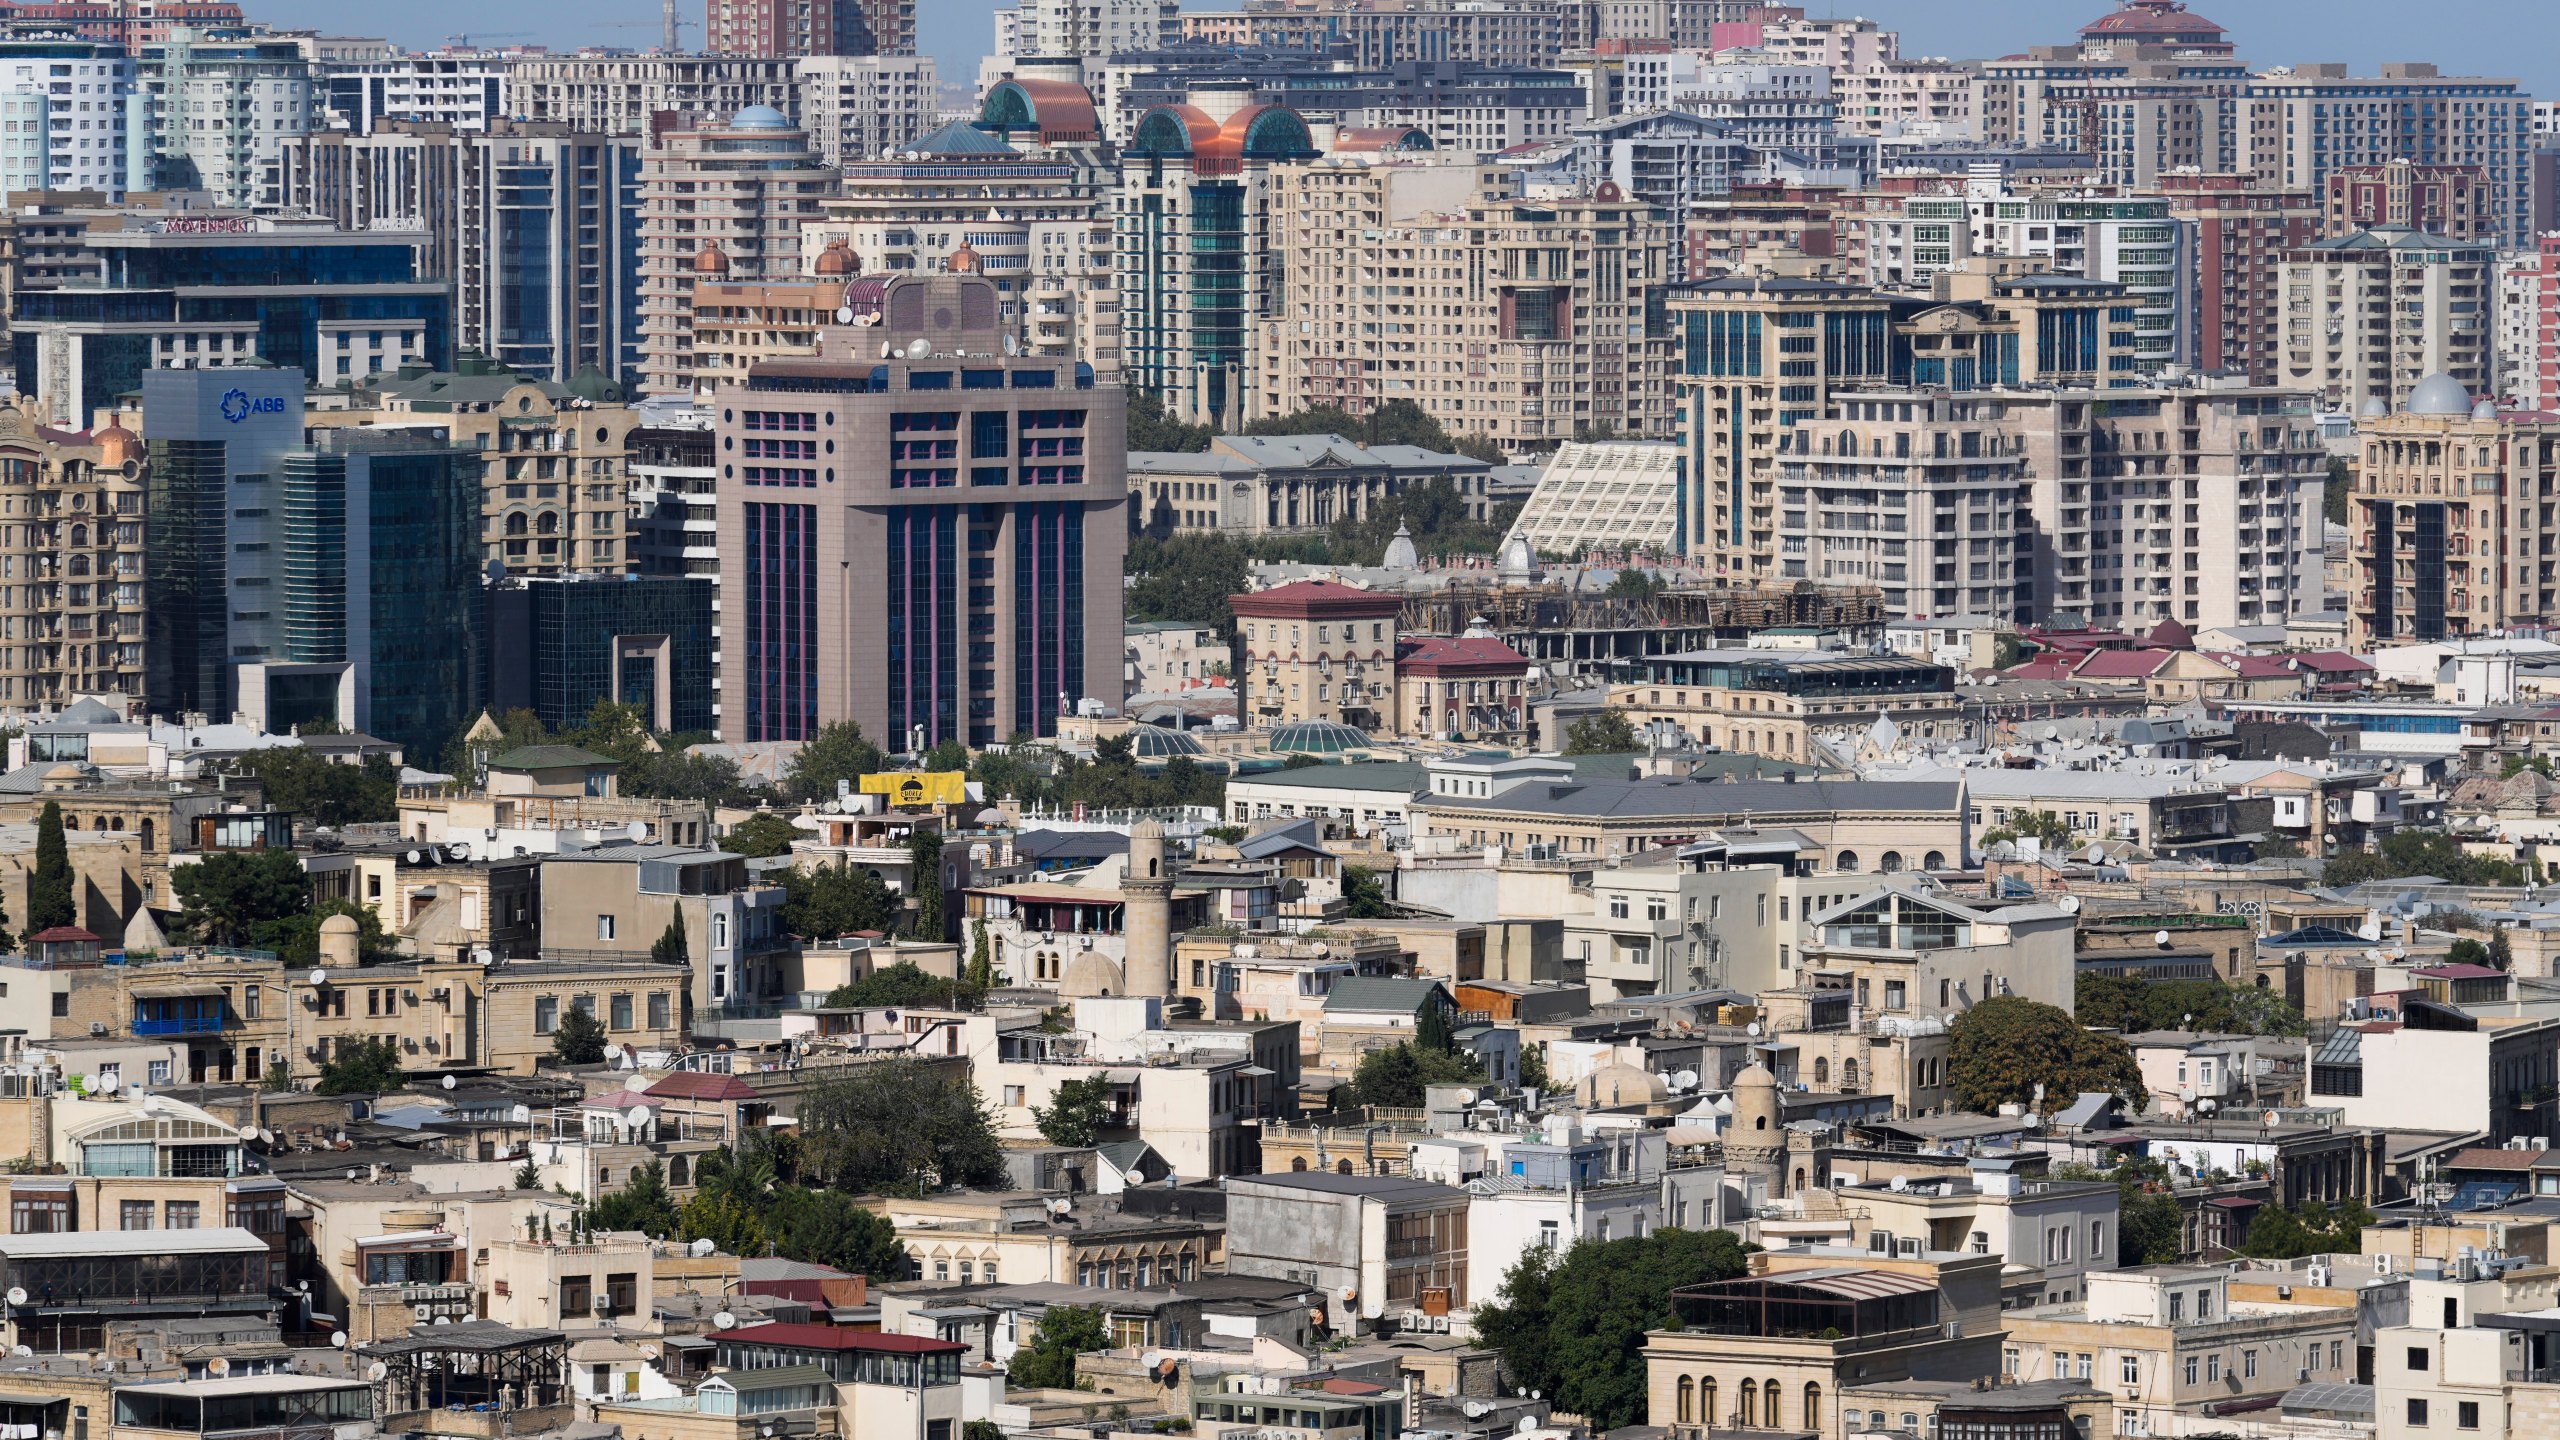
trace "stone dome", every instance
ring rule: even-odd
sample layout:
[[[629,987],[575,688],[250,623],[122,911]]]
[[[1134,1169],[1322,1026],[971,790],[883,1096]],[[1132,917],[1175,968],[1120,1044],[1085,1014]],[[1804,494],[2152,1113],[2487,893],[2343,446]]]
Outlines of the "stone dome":
[[[2373,397],[2364,402],[2358,412],[2360,418],[2378,418],[2391,414],[2389,402],[2381,397]]]
[[[747,130],[786,131],[792,128],[789,119],[776,108],[764,105],[750,105],[736,112],[730,122],[730,129]]]
[[[948,259],[948,271],[954,274],[979,273],[983,268],[982,258],[974,247],[964,241],[952,251]]]
[[[318,933],[323,937],[334,936],[356,936],[360,934],[360,926],[355,917],[342,913],[334,913],[321,920]]]
[[[1501,548],[1498,559],[1498,574],[1505,583],[1529,583],[1537,579],[1541,569],[1535,551],[1525,534],[1514,534]]]
[[[842,238],[830,240],[812,264],[813,274],[823,277],[844,277],[856,274],[857,266],[854,254]]]
[[[1408,527],[1401,523],[1383,554],[1382,567],[1390,570],[1409,571],[1419,569],[1419,556]]]
[[[2498,413],[2495,400],[2483,398],[2474,404],[2471,413],[2471,418],[2476,421],[2495,421]]]
[[[706,240],[694,260],[692,268],[697,275],[713,275],[724,276],[728,273],[730,266],[728,258],[715,239]]]
[[[120,467],[140,454],[141,442],[138,436],[118,424],[112,422],[94,432],[91,440],[100,450],[100,464],[107,467]]]
[[[2469,416],[2473,408],[2473,399],[2461,382],[2448,373],[2439,372],[2423,378],[2410,392],[2405,408],[2406,413],[2420,415]]]

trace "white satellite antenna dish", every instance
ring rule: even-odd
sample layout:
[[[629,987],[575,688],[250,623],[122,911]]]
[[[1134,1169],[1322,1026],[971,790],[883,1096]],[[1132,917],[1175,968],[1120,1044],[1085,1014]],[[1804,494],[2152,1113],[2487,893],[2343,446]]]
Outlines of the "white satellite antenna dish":
[[[451,1315],[437,1315],[434,1319],[432,1323],[437,1326],[447,1326],[453,1323]]]
[[[511,1122],[517,1124],[525,1124],[531,1121],[531,1110],[528,1105],[520,1103],[514,1106],[510,1113]]]
[[[629,1125],[636,1129],[646,1124],[650,1118],[650,1112],[647,1106],[635,1105],[627,1111],[625,1117]]]
[[[370,1364],[367,1371],[367,1375],[369,1379],[377,1382],[387,1378],[389,1372],[386,1362],[376,1361]]]
[[[1746,1024],[1746,1035],[1756,1038],[1762,1034],[1762,1028],[1759,1022],[1753,1021]]]
[[[26,1304],[29,1298],[28,1292],[24,1288],[12,1286],[7,1292],[7,1300],[10,1305],[17,1306]]]
[[[449,1092],[457,1088],[458,1083],[455,1076],[449,1073],[442,1077],[440,1084],[441,1088]]]
[[[906,354],[911,358],[923,358],[931,354],[932,348],[930,340],[919,336],[908,344]]]
[[[328,978],[327,970],[319,968],[313,968],[307,977],[308,983],[314,986],[326,985]]]
[[[698,1239],[692,1243],[691,1252],[696,1258],[705,1258],[716,1252],[717,1246],[716,1242],[706,1237]]]
[[[1149,1371],[1154,1371],[1162,1365],[1164,1357],[1160,1351],[1147,1351],[1142,1354],[1141,1359],[1142,1367]]]
[[[21,1344],[14,1347],[11,1353],[15,1356],[20,1357],[32,1356],[34,1352],[31,1347],[25,1344]]]
[[[1906,1193],[1909,1189],[1910,1182],[1906,1176],[1896,1175],[1891,1178],[1889,1185],[1890,1190],[1895,1193]]]
[[[1670,1080],[1673,1089],[1684,1090],[1695,1088],[1700,1082],[1700,1075],[1695,1070],[1684,1069],[1675,1073]]]
[[[255,1126],[244,1126],[238,1127],[236,1134],[237,1138],[245,1142],[255,1140],[259,1134]]]
[[[1516,1432],[1522,1434],[1530,1433],[1537,1428],[1537,1422],[1534,1416],[1523,1415],[1516,1426]]]
[[[849,306],[839,306],[835,313],[836,322],[841,325],[849,325],[853,323],[855,318],[855,311]]]
[[[2057,903],[2058,908],[2067,914],[2078,914],[2082,907],[2082,900],[2077,896],[2067,896],[2061,898]]]
[[[215,1356],[207,1364],[207,1370],[209,1374],[217,1377],[227,1375],[231,1367],[229,1358],[220,1356]]]
[[[662,1352],[659,1347],[654,1345],[642,1345],[639,1352],[645,1360],[652,1362],[658,1361]]]
[[[713,1317],[713,1323],[716,1329],[723,1330],[734,1328],[737,1324],[737,1317],[731,1312],[724,1310],[716,1313]]]
[[[257,1132],[257,1138],[261,1144],[270,1145],[274,1144],[274,1137],[271,1131],[261,1126]]]
[[[625,831],[627,839],[634,843],[640,843],[646,840],[648,833],[646,823],[636,820],[626,824]]]
[[[1464,1407],[1464,1411],[1468,1418],[1473,1419],[1482,1418],[1487,1412],[1489,1407],[1485,1402],[1477,1400],[1469,1400]]]
[[[118,1074],[110,1072],[102,1074],[93,1082],[93,1088],[103,1094],[113,1094],[121,1085],[121,1080]]]
[[[347,1348],[348,1338],[345,1331],[332,1331],[330,1342],[333,1348],[342,1349]]]
[[[2162,929],[2155,932],[2153,939],[2156,945],[2166,948],[2170,943],[2172,938],[2169,931]]]

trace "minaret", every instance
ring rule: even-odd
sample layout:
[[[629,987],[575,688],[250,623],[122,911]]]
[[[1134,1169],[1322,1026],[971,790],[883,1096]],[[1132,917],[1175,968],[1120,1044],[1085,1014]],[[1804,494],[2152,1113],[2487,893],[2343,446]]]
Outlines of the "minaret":
[[[1123,993],[1132,997],[1170,996],[1173,978],[1170,925],[1172,877],[1166,858],[1165,836],[1161,823],[1144,819],[1131,827],[1127,867],[1122,886],[1124,897],[1124,932]]]

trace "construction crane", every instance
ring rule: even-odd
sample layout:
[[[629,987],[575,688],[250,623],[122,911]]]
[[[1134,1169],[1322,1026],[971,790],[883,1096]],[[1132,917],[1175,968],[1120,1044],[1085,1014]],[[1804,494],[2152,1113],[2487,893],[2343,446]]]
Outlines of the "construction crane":
[[[494,40],[529,38],[531,32],[476,32],[476,38],[483,41]],[[474,34],[455,34],[445,37],[446,47],[468,49],[473,48]]]
[[[616,29],[657,28],[661,30],[661,48],[664,53],[677,54],[681,48],[680,29],[684,27],[699,27],[700,22],[679,16],[674,2],[669,1],[659,22],[640,21],[605,22],[596,28]]]

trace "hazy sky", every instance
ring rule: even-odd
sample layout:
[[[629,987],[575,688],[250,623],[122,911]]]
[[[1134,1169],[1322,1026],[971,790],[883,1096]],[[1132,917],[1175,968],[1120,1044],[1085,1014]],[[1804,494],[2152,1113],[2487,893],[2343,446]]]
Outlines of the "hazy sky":
[[[2364,72],[2390,59],[2432,60],[2449,72],[2513,76],[2541,95],[2560,94],[2560,6],[2544,0],[2308,0],[2197,0],[2195,9],[2229,27],[2242,55],[2255,65],[2344,60]],[[323,28],[334,34],[381,35],[411,47],[434,45],[457,31],[498,43],[501,32],[519,32],[524,43],[653,46],[660,12],[656,0],[559,0],[532,6],[517,0],[442,0],[434,5],[367,0],[248,0],[250,14],[277,24]],[[1868,14],[1902,31],[1906,55],[1988,56],[2070,39],[2081,23],[2107,10],[2110,0],[1856,0],[1836,5],[1810,0],[1809,13]],[[946,79],[972,74],[991,37],[991,0],[921,0],[917,7],[923,47],[944,61]],[[704,0],[679,0],[683,13],[699,21]],[[1232,0],[1187,0],[1192,8],[1222,8]],[[689,26],[685,39],[698,44],[700,31]]]

